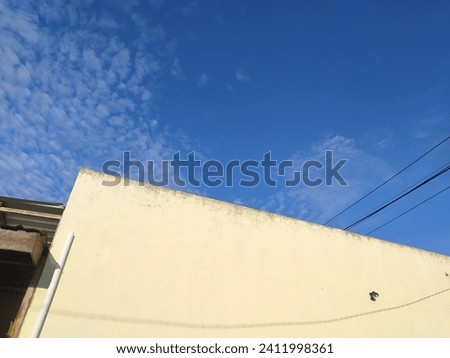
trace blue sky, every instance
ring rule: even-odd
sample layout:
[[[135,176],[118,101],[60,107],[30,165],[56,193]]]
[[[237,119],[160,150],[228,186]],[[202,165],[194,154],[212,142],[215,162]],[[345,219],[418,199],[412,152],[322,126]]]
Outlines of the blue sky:
[[[450,3],[446,1],[170,1],[28,1],[12,2],[0,0],[0,194],[42,200],[66,202],[78,171],[82,166],[99,170],[107,159],[122,159],[122,151],[131,151],[133,158],[145,161],[168,159],[178,150],[184,157],[193,150],[203,159],[232,160],[260,159],[268,150],[276,160],[292,159],[299,163],[312,159],[322,160],[325,150],[333,150],[336,160],[349,159],[342,172],[349,185],[285,188],[260,185],[254,188],[230,187],[184,189],[202,195],[320,223],[328,219],[450,134]],[[449,190],[375,233],[376,237],[450,255]],[[449,161],[450,145],[448,141],[399,177],[331,223],[341,229]],[[449,172],[353,230],[364,234],[449,185]]]

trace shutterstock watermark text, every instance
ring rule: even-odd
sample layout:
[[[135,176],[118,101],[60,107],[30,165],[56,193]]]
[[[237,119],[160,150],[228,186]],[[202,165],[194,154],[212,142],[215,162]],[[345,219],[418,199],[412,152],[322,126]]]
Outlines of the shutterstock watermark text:
[[[237,185],[243,187],[255,187],[262,184],[271,187],[283,186],[290,187],[301,185],[312,187],[323,185],[329,186],[334,185],[348,186],[348,184],[340,172],[346,163],[347,159],[341,159],[335,162],[333,158],[333,151],[326,150],[322,161],[316,159],[307,160],[301,163],[293,160],[286,160],[278,161],[273,159],[270,151],[263,154],[260,160],[251,159],[245,160],[236,159],[225,162],[213,159],[209,160],[199,160],[195,152],[190,152],[183,159],[180,152],[174,153],[171,159],[155,161],[151,160],[143,161],[132,159],[131,152],[127,151],[123,152],[122,160],[109,160],[103,163],[102,169],[105,174],[112,175],[111,179],[102,181],[104,186],[129,185],[130,178],[134,177],[142,184],[146,182],[155,186],[196,187],[217,187],[221,186],[230,187]]]

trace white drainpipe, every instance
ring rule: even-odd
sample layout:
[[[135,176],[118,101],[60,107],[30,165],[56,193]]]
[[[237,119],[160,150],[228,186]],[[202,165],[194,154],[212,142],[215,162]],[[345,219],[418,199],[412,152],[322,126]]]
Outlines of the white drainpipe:
[[[67,236],[66,241],[61,253],[59,261],[56,265],[55,271],[54,272],[43,303],[36,321],[35,325],[31,334],[31,338],[39,338],[53,299],[55,295],[61,276],[63,270],[74,239],[74,232],[69,232]]]

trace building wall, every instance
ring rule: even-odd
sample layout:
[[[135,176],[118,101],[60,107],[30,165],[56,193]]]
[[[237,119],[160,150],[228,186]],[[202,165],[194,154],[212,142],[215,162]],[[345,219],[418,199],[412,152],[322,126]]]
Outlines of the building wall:
[[[57,260],[69,230],[76,234],[66,267],[41,336],[46,337],[359,337],[450,337],[450,257],[440,255],[298,220],[160,187],[140,186],[135,182],[114,187],[102,186],[103,174],[82,170],[77,180],[55,237],[51,253]],[[29,336],[45,294],[54,263],[50,258],[21,332],[22,337]],[[369,295],[372,290],[379,293],[378,301],[371,301]]]

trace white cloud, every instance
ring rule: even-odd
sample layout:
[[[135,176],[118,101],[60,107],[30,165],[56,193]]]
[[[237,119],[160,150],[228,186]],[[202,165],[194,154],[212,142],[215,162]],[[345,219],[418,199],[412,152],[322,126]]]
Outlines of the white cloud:
[[[153,96],[151,92],[147,90],[145,90],[142,94],[141,98],[143,102],[147,101],[151,101],[149,100],[153,99]]]
[[[156,119],[152,119],[151,121],[150,119],[150,124],[151,128],[156,128],[158,125],[158,121]]]
[[[420,140],[428,139],[434,137],[439,136],[439,133],[448,133],[450,130],[450,115],[445,111],[440,108],[430,110],[424,117],[418,118],[414,118],[410,120],[411,123],[409,129],[412,136]]]
[[[250,82],[250,78],[244,71],[238,70],[235,75],[237,80],[237,81],[245,83],[249,83]]]
[[[104,29],[108,29],[113,30],[118,28],[119,27],[118,23],[114,20],[110,14],[103,13],[95,20],[94,25]],[[76,9],[75,8],[73,12],[69,12],[69,17],[71,22],[75,24],[77,20],[77,18]]]
[[[178,41],[175,39],[170,39],[172,40],[168,41],[165,47],[166,51],[170,54],[171,54],[177,49],[178,45]]]
[[[125,79],[127,77],[130,70],[130,54],[128,49],[124,48],[122,48],[119,52],[115,54],[112,60],[111,66],[110,68],[112,71],[117,73],[121,80]]]
[[[159,24],[152,26],[148,23],[147,19],[142,16],[141,14],[137,13],[133,13],[131,16],[140,34],[140,41],[154,42],[161,41],[166,37],[166,33],[163,27]]]
[[[203,73],[201,74],[200,74],[198,78],[197,85],[199,88],[203,88],[206,87],[209,81],[209,76],[207,74]]]
[[[102,70],[102,63],[95,52],[91,49],[85,49],[83,52],[83,65],[84,69],[90,72],[95,75],[99,75]]]
[[[173,153],[174,138],[167,133],[158,132],[157,120],[148,121],[157,113],[153,94],[157,91],[154,76],[164,70],[162,63],[172,61],[159,50],[153,50],[153,41],[161,41],[165,35],[164,29],[158,24],[152,24],[136,15],[132,18],[139,23],[138,38],[123,43],[123,28],[107,13],[95,14],[95,7],[88,4],[67,5],[57,2],[51,3],[24,1],[17,6],[0,1],[0,54],[2,61],[0,68],[0,163],[0,194],[18,196],[34,199],[65,201],[79,168],[85,166],[100,170],[103,162],[109,159],[120,159],[123,150],[130,150],[134,158],[147,160],[150,153],[153,159],[167,157]],[[176,76],[183,75],[177,59],[173,68]],[[124,10],[123,17],[130,16]]]
[[[313,187],[309,187],[303,184],[288,188],[283,188],[269,198],[265,204],[260,204],[264,209],[310,221],[322,223],[329,219],[342,209],[356,200],[389,176],[390,168],[386,161],[365,152],[357,146],[355,140],[342,136],[336,135],[313,145],[309,150],[297,153],[292,158],[296,164],[296,171],[306,160],[317,160],[324,164],[325,150],[333,150],[333,161],[335,165],[341,159],[347,159],[348,161],[339,172],[347,182],[348,186],[341,186],[335,180],[331,186],[322,185]],[[323,179],[323,171],[317,176]]]
[[[173,62],[171,68],[171,72],[172,76],[179,80],[183,79],[183,72],[181,66],[180,61],[177,57]]]

